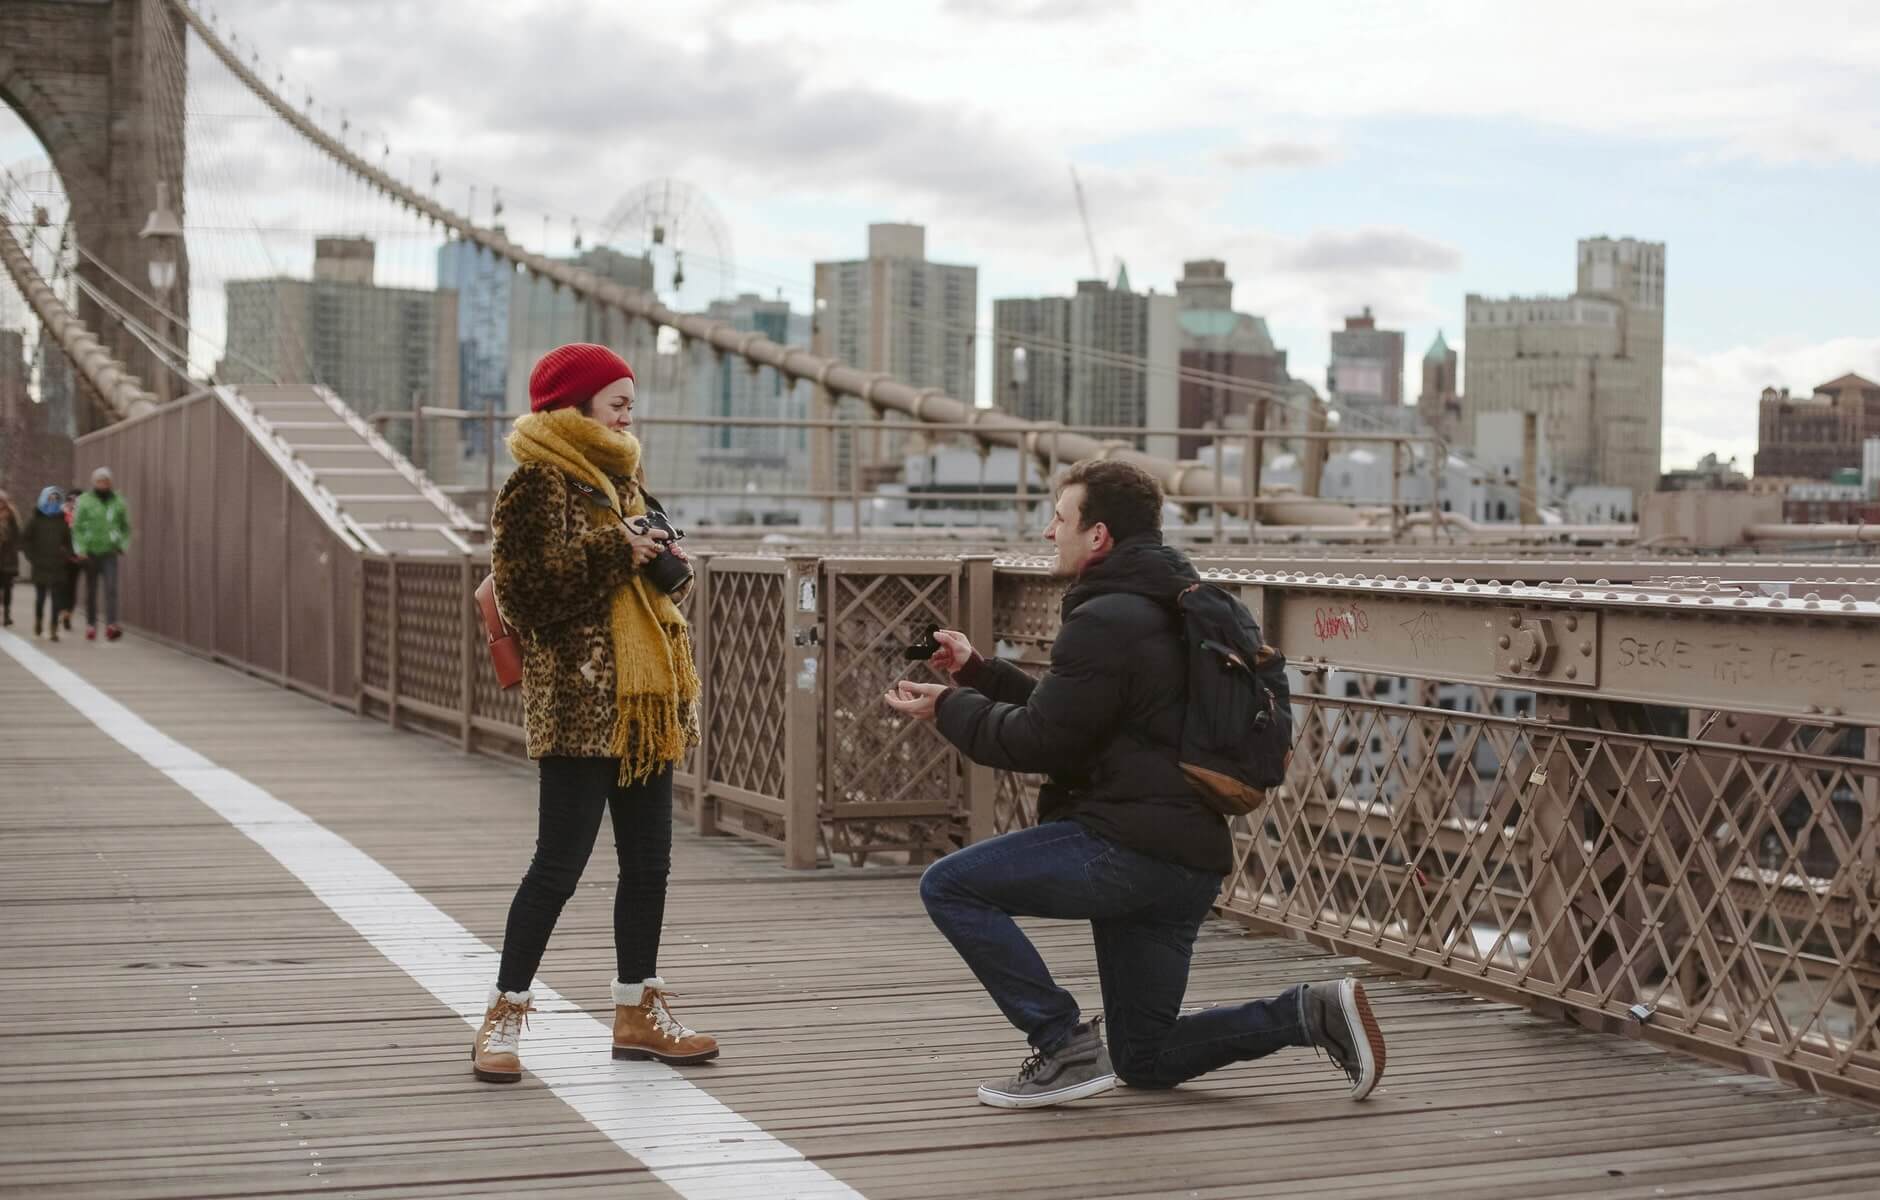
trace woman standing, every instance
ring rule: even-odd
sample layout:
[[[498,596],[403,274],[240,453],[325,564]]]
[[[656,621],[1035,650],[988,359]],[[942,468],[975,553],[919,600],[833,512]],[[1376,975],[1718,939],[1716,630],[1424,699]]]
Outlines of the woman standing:
[[[514,1082],[520,1078],[519,1042],[534,977],[561,909],[573,893],[593,847],[603,810],[610,810],[621,871],[614,906],[615,948],[613,1057],[693,1064],[718,1056],[718,1043],[675,1019],[656,965],[670,864],[673,766],[697,740],[698,682],[685,620],[673,600],[639,570],[669,549],[663,530],[629,528],[628,521],[647,512],[638,441],[629,431],[637,384],[627,362],[603,346],[573,343],[545,354],[530,376],[531,413],[517,420],[507,445],[518,466],[501,489],[492,514],[492,561],[497,605],[522,642],[524,707],[528,754],[539,761],[539,831],[535,853],[509,911],[501,962],[471,1054],[476,1079]]]
[[[50,641],[59,641],[59,602],[65,591],[71,570],[72,542],[59,488],[48,486],[42,490],[26,533],[26,554],[32,573],[34,588],[34,636],[40,636],[47,617],[50,616]]]
[[[22,544],[22,530],[8,494],[0,489],[0,627],[10,627],[13,623],[11,609],[13,588],[18,575],[18,561]]]

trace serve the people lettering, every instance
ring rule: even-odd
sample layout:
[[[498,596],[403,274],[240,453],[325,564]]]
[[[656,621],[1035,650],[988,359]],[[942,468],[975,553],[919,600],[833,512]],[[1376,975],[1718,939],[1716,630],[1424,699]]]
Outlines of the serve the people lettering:
[[[1762,682],[1791,685],[1831,685],[1862,693],[1880,692],[1880,661],[1863,661],[1803,651],[1783,644],[1767,648],[1736,640],[1695,643],[1682,638],[1643,639],[1625,635],[1618,641],[1617,666],[1668,672],[1706,671],[1715,682],[1734,685]]]

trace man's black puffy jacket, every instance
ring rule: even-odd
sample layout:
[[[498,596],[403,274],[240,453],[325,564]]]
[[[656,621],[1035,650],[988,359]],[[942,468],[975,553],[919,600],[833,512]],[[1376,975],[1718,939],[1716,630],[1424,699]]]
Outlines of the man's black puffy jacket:
[[[1185,556],[1151,532],[1126,539],[1079,576],[1062,599],[1062,626],[1053,644],[1049,672],[1035,682],[1013,663],[976,658],[937,705],[936,726],[968,758],[981,765],[1050,777],[1040,799],[1040,820],[1070,819],[1130,849],[1197,869],[1225,873],[1231,868],[1231,842],[1225,821],[1196,795],[1177,766],[1186,694],[1187,658],[1174,599],[1197,575]]]

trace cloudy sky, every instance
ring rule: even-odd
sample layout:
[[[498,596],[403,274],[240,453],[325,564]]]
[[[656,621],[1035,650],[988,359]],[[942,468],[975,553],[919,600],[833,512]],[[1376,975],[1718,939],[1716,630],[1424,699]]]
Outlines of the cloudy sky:
[[[1680,465],[1711,449],[1747,460],[1755,447],[1755,395],[1766,383],[1805,389],[1850,369],[1880,378],[1880,9],[1860,0],[1756,4],[1718,0],[1594,0],[1543,6],[1492,0],[924,0],[665,0],[658,4],[563,0],[219,0],[217,21],[332,125],[342,107],[360,139],[392,148],[388,161],[422,178],[437,161],[443,199],[487,218],[491,184],[500,184],[513,234],[551,250],[565,249],[578,219],[591,234],[622,195],[652,178],[677,177],[707,195],[724,220],[729,284],[806,300],[813,260],[860,256],[869,220],[912,220],[928,226],[930,258],[979,265],[983,324],[994,297],[1067,292],[1092,269],[1068,174],[1081,173],[1104,271],[1125,260],[1136,287],[1170,288],[1185,257],[1226,258],[1241,309],[1266,315],[1296,374],[1322,386],[1329,330],[1363,304],[1410,337],[1409,391],[1422,350],[1439,329],[1460,346],[1464,294],[1552,294],[1572,289],[1575,238],[1603,233],[1668,243],[1666,463]],[[229,211],[255,210],[270,230],[381,222],[309,156],[302,156],[193,60],[191,131]],[[191,224],[216,219],[193,166]],[[420,274],[430,254],[413,233],[409,261]],[[3,146],[14,161],[30,151],[15,132]]]

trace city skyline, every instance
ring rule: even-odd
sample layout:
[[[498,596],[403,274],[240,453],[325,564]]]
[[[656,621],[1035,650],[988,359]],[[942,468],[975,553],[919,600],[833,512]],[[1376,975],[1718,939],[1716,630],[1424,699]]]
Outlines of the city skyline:
[[[993,299],[1062,293],[1092,272],[1067,168],[1082,172],[1104,277],[1125,260],[1137,288],[1170,291],[1186,259],[1224,258],[1239,284],[1234,307],[1264,315],[1296,378],[1325,379],[1328,333],[1367,304],[1416,351],[1440,332],[1462,351],[1465,294],[1526,295],[1558,290],[1558,246],[1602,234],[1668,243],[1678,271],[1666,307],[1664,462],[1686,463],[1708,450],[1750,461],[1762,387],[1804,388],[1851,371],[1880,375],[1880,337],[1865,306],[1820,282],[1876,244],[1857,203],[1880,179],[1880,85],[1868,71],[1880,28],[1858,5],[1799,4],[1775,24],[1726,6],[1584,6],[1571,14],[1512,13],[1473,4],[1399,5],[1387,15],[1200,4],[1193,17],[1213,35],[1187,44],[1155,25],[1151,6],[1090,0],[1001,5],[952,0],[887,16],[846,0],[694,4],[651,33],[625,14],[568,4],[474,21],[425,2],[383,11],[333,3],[224,5],[219,17],[288,79],[418,163],[440,161],[445,199],[462,208],[473,184],[486,221],[492,184],[502,186],[517,237],[550,254],[570,252],[574,216],[597,218],[634,185],[664,174],[689,179],[712,195],[737,235],[736,287],[808,307],[813,261],[855,258],[867,223],[905,219],[928,227],[932,258],[981,268],[979,328],[990,330]],[[264,150],[204,146],[227,162],[258,158],[238,180],[277,197],[259,210],[323,233],[353,231],[289,199]],[[15,127],[1,143],[9,162],[40,153],[31,135]],[[569,88],[523,86],[554,54]],[[611,64],[625,45],[636,83],[623,89]],[[989,338],[980,338],[979,394],[990,392]],[[913,39],[931,53],[891,59],[886,49]],[[417,47],[426,70],[390,69]],[[495,22],[515,37],[472,38]],[[1343,63],[1330,87],[1319,64]],[[1624,86],[1582,89],[1589,77]]]

